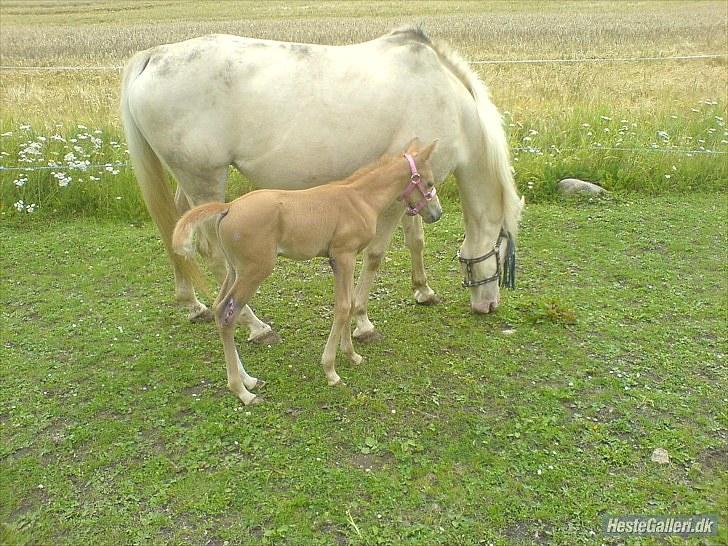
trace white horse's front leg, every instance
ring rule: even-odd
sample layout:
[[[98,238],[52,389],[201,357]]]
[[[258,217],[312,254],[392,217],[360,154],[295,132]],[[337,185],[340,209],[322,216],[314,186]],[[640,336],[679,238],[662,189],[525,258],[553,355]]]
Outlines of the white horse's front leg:
[[[424,265],[424,232],[421,218],[419,215],[413,216],[406,215],[402,217],[402,222],[405,244],[410,252],[412,267],[412,284],[414,292],[414,296],[417,303],[425,305],[431,305],[439,303],[439,299],[434,292],[429,286]]]
[[[356,322],[356,327],[352,336],[361,341],[371,341],[378,337],[373,324],[368,318],[368,299],[370,288],[385,252],[389,245],[394,230],[404,211],[401,203],[397,202],[379,216],[376,235],[364,251],[362,270],[355,290],[353,302],[353,317]]]

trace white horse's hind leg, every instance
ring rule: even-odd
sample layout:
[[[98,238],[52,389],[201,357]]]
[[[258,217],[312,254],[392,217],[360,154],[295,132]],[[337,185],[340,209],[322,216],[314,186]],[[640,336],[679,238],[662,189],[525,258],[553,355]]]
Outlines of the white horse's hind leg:
[[[371,286],[385,252],[389,245],[394,230],[404,211],[401,203],[397,202],[386,210],[379,216],[376,235],[364,251],[362,270],[354,294],[352,315],[356,322],[356,327],[353,333],[354,338],[363,341],[370,341],[378,338],[375,328],[368,316],[368,298]]]
[[[227,165],[209,170],[210,174],[203,179],[180,168],[172,168],[173,174],[179,183],[175,196],[175,203],[180,215],[190,208],[211,201],[224,201],[225,190],[229,169]],[[198,241],[198,249],[208,260],[209,266],[217,280],[222,284],[226,273],[225,258],[218,244],[214,225],[207,224],[201,228],[202,237]],[[187,280],[175,274],[176,283],[177,301],[186,305],[189,311],[189,319],[195,321],[212,320],[213,314],[197,298],[192,284]],[[239,321],[247,326],[249,330],[248,341],[258,342],[262,340],[273,344],[278,341],[270,326],[257,318],[249,306],[245,305],[240,312]],[[206,183],[210,179],[213,183]]]
[[[439,303],[439,300],[432,289],[429,287],[426,273],[424,265],[424,230],[422,224],[422,220],[419,215],[413,216],[403,215],[402,222],[405,244],[409,248],[412,264],[412,285],[416,302],[420,304],[429,305]]]
[[[256,316],[248,305],[245,305],[240,314],[239,321],[247,326],[249,331],[248,341],[258,343],[268,343],[272,344],[279,342],[279,337],[273,331],[271,326],[262,321]]]

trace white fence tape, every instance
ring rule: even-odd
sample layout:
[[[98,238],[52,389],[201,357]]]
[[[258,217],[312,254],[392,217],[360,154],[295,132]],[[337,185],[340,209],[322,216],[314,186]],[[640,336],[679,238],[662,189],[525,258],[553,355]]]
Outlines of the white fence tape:
[[[651,148],[629,147],[612,147],[592,146],[585,148],[559,147],[542,149],[535,147],[511,147],[514,151],[538,154],[559,154],[565,151],[594,151],[638,153],[645,152],[670,153],[688,156],[701,155],[727,155],[728,151],[700,150],[695,150],[679,148]],[[80,166],[66,165],[44,166],[6,166],[0,165],[0,172],[9,171],[19,171],[26,172],[55,170],[59,171],[78,170],[85,171],[110,167],[115,168],[125,168],[131,165],[127,162],[112,163]]]
[[[728,54],[699,54],[698,55],[668,56],[634,57],[578,58],[574,59],[532,59],[510,60],[485,60],[469,61],[469,64],[481,65],[486,64],[547,64],[570,63],[598,63],[621,62],[642,62],[665,61],[686,61],[728,58]],[[0,70],[15,71],[96,71],[123,70],[123,66],[18,66],[0,65]]]

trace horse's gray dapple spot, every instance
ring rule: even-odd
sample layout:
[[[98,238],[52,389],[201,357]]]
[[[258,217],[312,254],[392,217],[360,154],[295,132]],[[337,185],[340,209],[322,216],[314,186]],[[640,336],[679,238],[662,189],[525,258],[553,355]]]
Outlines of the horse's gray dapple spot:
[[[600,193],[609,193],[605,189],[598,185],[593,183],[573,178],[568,178],[560,181],[557,186],[559,192],[563,194],[584,193],[591,193],[595,194]]]
[[[185,59],[185,63],[189,63],[197,59],[202,56],[202,48],[193,48],[191,52],[189,53]]]
[[[302,59],[311,56],[312,52],[310,47],[304,44],[292,44],[283,47],[286,47],[299,58]]]

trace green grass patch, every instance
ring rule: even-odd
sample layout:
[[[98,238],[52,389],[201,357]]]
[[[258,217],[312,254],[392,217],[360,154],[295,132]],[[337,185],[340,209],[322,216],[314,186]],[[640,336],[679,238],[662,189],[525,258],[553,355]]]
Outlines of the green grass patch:
[[[427,260],[432,285],[444,301],[434,308],[414,305],[409,288],[409,262],[398,234],[373,292],[370,315],[386,338],[359,348],[366,360],[356,367],[339,358],[338,371],[348,386],[328,388],[318,361],[332,320],[332,280],[324,259],[302,264],[283,260],[251,303],[283,337],[283,343],[269,347],[247,346],[240,331],[241,353],[250,372],[267,381],[264,406],[245,408],[226,390],[221,344],[212,324],[189,324],[172,301],[172,276],[152,225],[89,219],[43,219],[33,214],[4,219],[0,227],[0,303],[3,308],[0,346],[0,542],[14,544],[508,544],[586,544],[619,543],[600,534],[604,514],[720,514],[718,542],[728,540],[726,510],[728,415],[726,411],[726,196],[711,194],[566,201],[528,206],[519,242],[518,289],[504,294],[503,306],[492,316],[470,315],[454,254],[462,233],[461,214],[451,202],[441,222],[428,228]],[[657,446],[670,452],[668,466],[649,462]],[[655,538],[641,538],[629,544],[658,544]]]
[[[576,112],[558,119],[524,121],[522,117],[509,113],[504,116],[508,125],[518,188],[530,203],[556,199],[556,185],[561,178],[575,177],[593,181],[614,192],[658,195],[670,192],[723,192],[728,175],[728,134],[724,119],[725,103],[705,101],[680,115],[671,114],[659,119],[627,118],[591,112]],[[52,127],[35,129],[29,124],[11,121],[0,123],[0,162],[7,170],[0,169],[0,211],[6,216],[40,215],[45,216],[91,216],[121,219],[136,222],[147,217],[131,168],[123,135],[118,129],[57,123]],[[233,169],[228,197],[234,197],[252,187]],[[442,195],[453,200],[458,198],[455,184],[449,180],[442,188]]]

